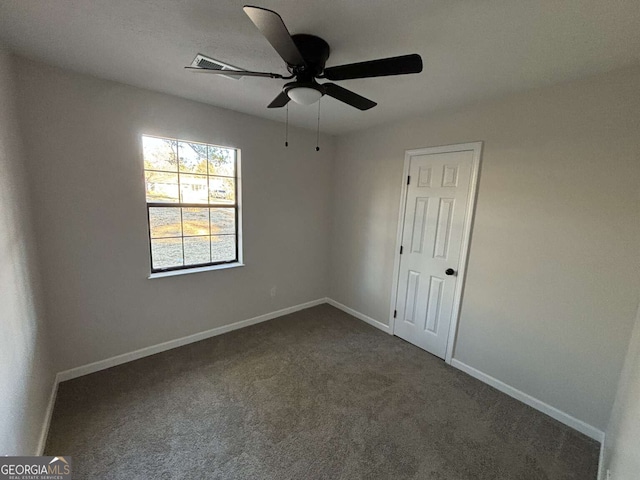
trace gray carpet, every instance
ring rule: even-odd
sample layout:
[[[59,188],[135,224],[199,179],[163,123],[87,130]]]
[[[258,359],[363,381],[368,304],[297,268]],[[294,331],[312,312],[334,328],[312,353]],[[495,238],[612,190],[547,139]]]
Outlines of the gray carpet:
[[[450,367],[420,349],[377,330],[326,304],[60,384],[45,455],[72,455],[76,479],[417,479],[450,480],[481,479],[596,479],[599,444],[519,402]]]

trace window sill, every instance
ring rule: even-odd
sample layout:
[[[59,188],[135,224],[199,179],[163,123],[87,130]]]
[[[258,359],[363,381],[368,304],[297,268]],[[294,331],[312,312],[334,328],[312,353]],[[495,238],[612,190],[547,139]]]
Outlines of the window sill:
[[[234,263],[222,264],[203,267],[199,267],[190,269],[175,270],[163,272],[151,273],[148,277],[148,279],[152,279],[159,278],[175,276],[211,271],[228,269],[232,268],[243,267],[244,263],[236,262]]]

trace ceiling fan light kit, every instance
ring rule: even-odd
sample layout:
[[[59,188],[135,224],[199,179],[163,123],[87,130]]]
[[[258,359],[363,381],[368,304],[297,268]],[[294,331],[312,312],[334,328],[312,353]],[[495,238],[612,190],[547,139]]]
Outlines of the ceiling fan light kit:
[[[413,54],[324,68],[330,54],[329,43],[319,37],[307,34],[299,34],[291,35],[279,14],[271,10],[259,7],[246,5],[243,10],[254,24],[285,62],[290,75],[286,76],[276,73],[226,69],[222,70],[215,65],[210,67],[207,63],[201,62],[197,66],[185,67],[193,71],[239,77],[248,76],[293,80],[285,84],[281,93],[269,104],[267,108],[281,108],[286,106],[290,100],[302,105],[311,105],[319,101],[322,96],[326,95],[362,111],[372,109],[377,103],[331,82],[320,84],[316,79],[325,79],[333,81],[421,73],[423,66],[420,55]]]
[[[324,91],[318,86],[312,84],[306,85],[302,85],[297,82],[285,85],[284,89],[289,99],[300,105],[311,105],[317,102],[324,95]]]

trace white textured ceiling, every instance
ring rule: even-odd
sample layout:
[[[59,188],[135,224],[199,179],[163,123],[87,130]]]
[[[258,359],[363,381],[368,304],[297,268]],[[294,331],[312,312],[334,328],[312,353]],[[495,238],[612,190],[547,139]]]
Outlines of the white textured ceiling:
[[[531,88],[543,86],[640,63],[640,2],[636,0],[321,0],[273,0],[254,4],[279,11],[291,33],[310,33],[324,38],[333,49],[327,66],[411,53],[422,54],[425,71],[416,75],[336,82],[378,102],[378,106],[364,113],[326,97],[322,102],[322,130],[331,133],[339,133]],[[0,5],[0,40],[19,54],[54,65],[267,118],[284,120],[284,110],[267,110],[266,105],[279,93],[283,80],[252,78],[233,80],[188,72],[183,69],[199,52],[245,69],[287,73],[283,62],[242,11],[243,1],[221,0],[1,0]],[[290,119],[294,124],[315,128],[317,107],[291,106]]]

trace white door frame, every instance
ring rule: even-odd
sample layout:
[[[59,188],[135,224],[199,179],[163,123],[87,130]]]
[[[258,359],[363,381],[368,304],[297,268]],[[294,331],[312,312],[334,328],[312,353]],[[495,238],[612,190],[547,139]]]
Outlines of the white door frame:
[[[405,151],[405,156],[402,183],[394,261],[393,277],[389,318],[390,332],[395,332],[395,322],[394,313],[396,309],[401,255],[400,250],[403,234],[407,192],[408,188],[407,179],[409,172],[411,157],[419,155],[457,152],[466,151],[473,151],[473,161],[469,188],[468,207],[465,216],[459,266],[456,280],[451,322],[447,342],[445,357],[445,363],[451,364],[454,351],[465,279],[476,200],[479,175],[483,145],[482,141],[468,143],[422,148]]]

